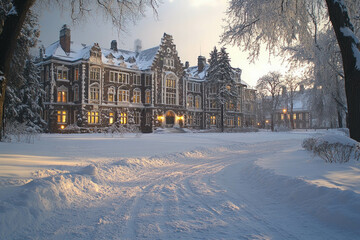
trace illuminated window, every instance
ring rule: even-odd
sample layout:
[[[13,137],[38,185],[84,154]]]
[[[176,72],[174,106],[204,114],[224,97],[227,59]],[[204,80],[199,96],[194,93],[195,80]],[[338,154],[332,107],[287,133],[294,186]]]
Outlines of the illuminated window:
[[[91,124],[98,124],[99,122],[99,112],[95,111],[90,111],[92,112],[88,112],[88,123]]]
[[[129,90],[119,89],[118,92],[118,101],[121,102],[129,102]]]
[[[114,102],[115,98],[115,89],[112,87],[111,86],[108,90],[108,102]]]
[[[149,89],[145,91],[145,104],[150,104],[151,102],[151,92]]]
[[[284,114],[281,114],[281,120],[284,120]]]
[[[66,123],[67,121],[67,111],[57,111],[57,122],[60,123]]]
[[[231,126],[230,127],[234,126],[234,119],[232,118],[227,118],[227,126]]]
[[[295,112],[293,115],[293,119],[296,120],[297,118],[297,116]]]
[[[90,87],[90,100],[91,102],[95,102],[95,103],[99,102],[99,95],[100,93],[98,85],[94,85]]]
[[[90,80],[94,80],[99,81],[100,79],[100,72],[101,72],[99,67],[92,67],[90,70]]]
[[[201,97],[200,96],[196,96],[195,99],[195,108],[197,109],[201,109]]]
[[[64,67],[58,67],[57,70],[57,79],[60,80],[68,80],[68,69]]]
[[[121,113],[120,116],[120,124],[124,124],[122,125],[127,124],[127,113]]]
[[[211,116],[210,119],[210,125],[216,125],[216,116]]]
[[[193,108],[194,106],[194,100],[193,95],[188,95],[187,98],[187,107],[189,108]]]
[[[166,79],[166,88],[172,89],[176,89],[176,76],[172,74],[169,74]]]
[[[64,91],[59,90],[61,91],[57,91],[57,102],[65,102],[63,103],[67,102],[67,91],[62,90]]]
[[[109,114],[109,123],[110,125],[114,123],[114,114],[115,113],[111,112]]]
[[[141,91],[138,89],[134,89],[133,94],[133,103],[141,103]]]
[[[238,117],[237,120],[237,124],[240,128],[242,125],[241,117]]]

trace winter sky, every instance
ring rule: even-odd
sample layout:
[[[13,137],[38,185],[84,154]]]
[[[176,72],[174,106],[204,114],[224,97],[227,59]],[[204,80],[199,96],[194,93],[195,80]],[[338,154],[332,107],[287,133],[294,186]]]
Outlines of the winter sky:
[[[118,42],[118,48],[130,50],[134,50],[134,39],[141,39],[143,49],[149,48],[159,45],[164,32],[173,35],[182,64],[189,60],[190,66],[197,65],[197,56],[202,55],[208,59],[210,52],[214,46],[221,47],[219,35],[223,32],[225,13],[228,3],[223,0],[164,0],[158,10],[158,19],[156,19],[150,10],[146,12],[146,17],[139,20],[136,25],[128,24],[126,33],[121,33],[119,36],[117,29],[114,29],[111,23],[106,21],[102,15],[92,16],[79,23],[73,24],[69,16],[69,11],[62,12],[54,7],[50,9],[45,9],[41,8],[40,17],[41,42],[45,47],[58,40],[60,27],[65,23],[70,25],[72,41],[89,45],[95,42],[99,43],[101,47],[110,48],[110,42],[115,38]],[[259,60],[251,65],[247,59],[247,54],[237,47],[226,46],[230,54],[232,66],[241,68],[243,71],[242,79],[250,85],[254,86],[259,77],[264,76],[268,71],[278,70],[285,74],[285,67],[279,59],[271,58],[271,63],[269,63],[269,55],[264,51]]]

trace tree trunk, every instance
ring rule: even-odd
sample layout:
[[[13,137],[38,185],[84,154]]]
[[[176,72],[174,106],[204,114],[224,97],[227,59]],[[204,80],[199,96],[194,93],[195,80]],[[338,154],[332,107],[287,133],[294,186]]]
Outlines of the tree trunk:
[[[224,132],[224,105],[222,102],[221,107],[221,132]]]
[[[357,46],[357,41],[355,35],[350,35],[347,31],[354,31],[350,21],[347,10],[342,1],[326,0],[330,19],[332,23],[337,39],[341,51],[345,80],[345,86],[348,109],[348,125],[350,133],[350,137],[356,141],[360,141],[360,93],[360,68],[360,59],[358,59],[358,69],[357,66],[357,56],[360,57],[360,52]]]
[[[0,141],[4,133],[4,110],[5,94],[7,83],[7,81],[10,69],[10,65],[14,52],[16,45],[16,41],[19,35],[26,16],[30,8],[35,2],[35,0],[13,0],[13,14],[10,14],[6,17],[2,31],[0,34],[0,117],[1,121],[0,128]]]
[[[273,133],[274,129],[274,113],[272,110],[271,115],[271,130]]]

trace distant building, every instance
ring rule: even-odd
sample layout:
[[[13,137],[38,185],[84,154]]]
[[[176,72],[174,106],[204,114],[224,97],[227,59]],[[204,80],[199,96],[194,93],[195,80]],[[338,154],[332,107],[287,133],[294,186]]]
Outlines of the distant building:
[[[110,45],[110,49],[102,48],[96,43],[91,46],[73,44],[71,40],[70,30],[65,24],[60,31],[60,39],[45,49],[41,50],[38,64],[42,67],[41,76],[46,94],[44,118],[48,123],[50,132],[60,132],[69,125],[76,125],[85,129],[102,128],[116,124],[126,126],[130,125],[137,126],[142,132],[149,132],[158,127],[189,127],[201,129],[214,127],[218,127],[219,109],[212,104],[211,96],[212,90],[206,80],[206,71],[208,67],[205,57],[199,56],[197,66],[191,68],[187,62],[184,67],[179,57],[171,35],[164,34],[159,46],[144,50],[139,46],[133,51],[122,50],[117,48],[117,43],[114,39]],[[241,69],[234,69],[233,76],[238,83],[239,97],[238,102],[227,105],[226,116],[226,127],[234,127],[253,126],[255,122],[255,90],[247,88],[246,84],[241,80]]]

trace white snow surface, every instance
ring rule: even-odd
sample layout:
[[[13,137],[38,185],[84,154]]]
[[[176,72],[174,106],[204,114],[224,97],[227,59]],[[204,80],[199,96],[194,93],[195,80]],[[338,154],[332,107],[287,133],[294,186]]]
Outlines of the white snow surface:
[[[0,239],[216,239],[360,239],[360,163],[355,161],[344,164],[327,164],[321,159],[312,155],[301,147],[303,139],[325,133],[306,131],[275,133],[268,132],[248,133],[223,133],[144,134],[139,137],[130,134],[120,137],[98,134],[61,135],[57,134],[44,134],[33,144],[0,142]]]

